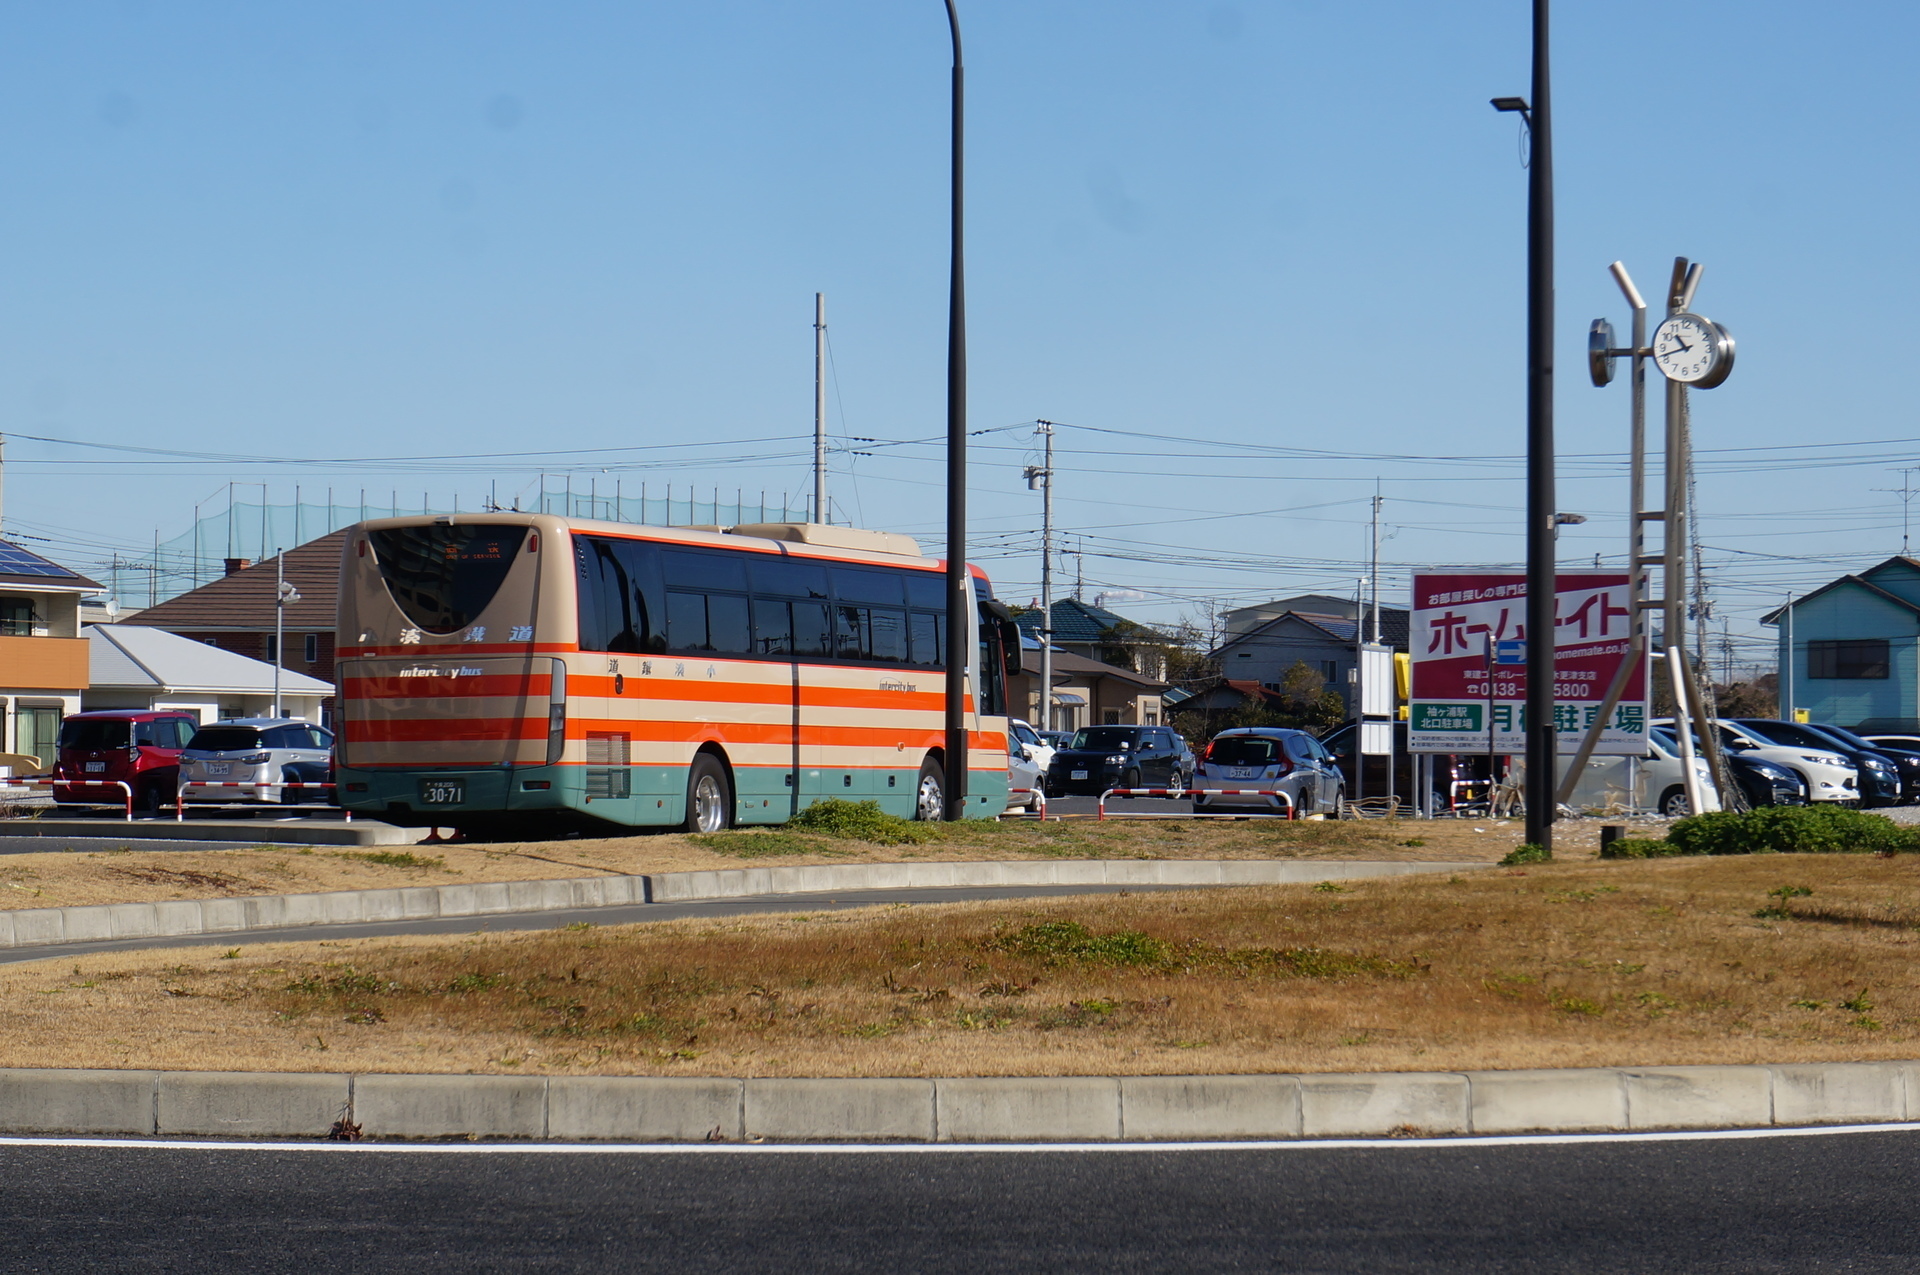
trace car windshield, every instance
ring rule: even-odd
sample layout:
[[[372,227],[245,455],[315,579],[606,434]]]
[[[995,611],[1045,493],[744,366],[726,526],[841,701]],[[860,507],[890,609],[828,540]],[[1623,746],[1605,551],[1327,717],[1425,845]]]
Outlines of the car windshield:
[[[260,732],[256,728],[235,726],[207,726],[197,730],[188,745],[189,749],[199,751],[229,751],[257,748],[261,746]]]
[[[1740,731],[1762,741],[1778,745],[1792,747],[1806,746],[1793,739],[1791,732],[1764,722],[1747,721],[1741,724]]]
[[[1074,736],[1070,746],[1074,750],[1129,750],[1138,745],[1138,734],[1134,729],[1118,727],[1093,727],[1080,729]]]
[[[1280,760],[1281,742],[1270,737],[1250,736],[1224,736],[1213,741],[1208,750],[1207,760],[1216,764],[1232,766],[1265,766]]]
[[[58,748],[82,751],[101,751],[128,747],[130,737],[129,722],[123,719],[69,719],[61,725],[58,738]]]

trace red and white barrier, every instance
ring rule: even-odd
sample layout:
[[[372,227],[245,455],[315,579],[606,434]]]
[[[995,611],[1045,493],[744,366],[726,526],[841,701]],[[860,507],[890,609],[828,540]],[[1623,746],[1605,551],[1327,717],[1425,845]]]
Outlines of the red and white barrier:
[[[1046,816],[1046,808],[1047,796],[1044,789],[1010,788],[1008,806],[1020,804],[1017,799],[1030,796],[1033,800],[1032,809],[1023,811],[1023,815],[1030,815],[1044,820]]]
[[[123,781],[96,779],[8,779],[0,780],[0,787],[52,787],[57,785],[64,787],[119,787],[125,795],[125,819],[130,822],[133,818],[133,790],[129,784]]]
[[[183,821],[187,791],[193,789],[252,789],[263,798],[267,790],[274,790],[276,794],[289,790],[310,789],[333,789],[338,786],[333,783],[300,782],[292,783],[261,781],[254,782],[212,781],[186,781],[178,785],[175,805],[177,821]],[[346,812],[347,821],[351,821],[351,812]]]
[[[1292,798],[1286,791],[1275,789],[1177,789],[1156,788],[1152,789],[1112,789],[1102,793],[1099,800],[1098,819],[1104,821],[1106,799],[1113,796],[1130,797],[1162,797],[1175,798],[1193,796],[1255,795],[1278,796],[1284,804],[1287,819],[1292,820],[1298,817]],[[1191,817],[1187,816],[1155,816],[1160,817]]]

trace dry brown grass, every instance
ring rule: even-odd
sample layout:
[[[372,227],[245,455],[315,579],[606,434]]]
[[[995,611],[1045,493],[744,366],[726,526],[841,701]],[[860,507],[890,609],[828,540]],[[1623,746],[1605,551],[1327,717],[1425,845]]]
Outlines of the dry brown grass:
[[[1751,858],[1558,865],[1319,886],[1096,896],[596,928],[518,935],[366,940],[104,955],[0,968],[0,1065],[370,1071],[769,1075],[1097,1074],[1438,1069],[1785,1061],[1916,1056],[1920,1000],[1911,971],[1920,939],[1920,858],[1757,856]]]
[[[1271,821],[1147,822],[974,823],[929,829],[935,839],[921,845],[885,846],[783,830],[742,830],[699,839],[673,834],[519,843],[442,844],[408,847],[298,847],[245,845],[206,851],[143,851],[138,840],[106,852],[49,852],[0,856],[0,909],[387,887],[713,869],[763,862],[790,864],[1041,858],[1300,858],[1492,861],[1507,853],[1522,838],[1519,824],[1458,821],[1353,821],[1326,823]],[[1563,853],[1580,854],[1582,824],[1563,825]]]

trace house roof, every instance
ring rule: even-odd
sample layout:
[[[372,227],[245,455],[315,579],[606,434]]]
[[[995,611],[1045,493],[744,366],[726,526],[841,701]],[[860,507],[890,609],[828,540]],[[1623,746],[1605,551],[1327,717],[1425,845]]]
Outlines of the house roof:
[[[1789,608],[1801,605],[1842,586],[1851,585],[1861,588],[1886,601],[1920,615],[1920,605],[1888,590],[1866,578],[1896,563],[1920,569],[1920,561],[1897,555],[1864,573],[1845,575],[1762,616],[1759,623],[1771,626],[1777,624],[1780,618]]]
[[[1250,611],[1292,611],[1350,617],[1356,605],[1353,599],[1319,594],[1304,594],[1233,609],[1226,614],[1235,615]]]
[[[1053,672],[1056,683],[1062,680],[1063,673],[1070,680],[1103,677],[1128,682],[1150,690],[1164,688],[1170,684],[1117,666],[1077,655],[1056,647],[1052,655]],[[1027,670],[1037,675],[1038,663],[1037,658]]]
[[[93,689],[124,689],[226,693],[272,693],[275,666],[160,629],[132,624],[87,626],[83,632],[90,644],[90,684]],[[291,670],[281,669],[280,682],[282,694],[333,695],[333,684]]]
[[[1307,625],[1321,632],[1331,639],[1343,643],[1355,642],[1357,632],[1371,632],[1370,615],[1363,625],[1348,617],[1290,611],[1263,623],[1222,643],[1218,651],[1223,651],[1261,636],[1273,636],[1279,626],[1291,621]],[[1405,649],[1409,638],[1409,613],[1404,610],[1382,607],[1381,612],[1381,640],[1384,645]]]
[[[177,631],[211,629],[266,631],[275,628],[276,562],[270,558],[129,616],[123,624],[158,627]],[[301,600],[286,607],[285,627],[295,630],[333,630],[336,620],[340,559],[347,532],[341,530],[312,541],[284,553],[285,577],[299,593]]]
[[[1111,611],[1069,597],[1055,600],[1051,607],[1053,641],[1056,647],[1065,644],[1095,644],[1114,641],[1113,630],[1120,626],[1136,626],[1143,632],[1121,641],[1157,642],[1166,640],[1156,631]],[[1040,626],[1040,613],[1037,607],[1015,612],[1014,619],[1023,632],[1037,632]]]
[[[94,592],[103,588],[100,584],[10,541],[0,540],[0,585],[65,592]]]

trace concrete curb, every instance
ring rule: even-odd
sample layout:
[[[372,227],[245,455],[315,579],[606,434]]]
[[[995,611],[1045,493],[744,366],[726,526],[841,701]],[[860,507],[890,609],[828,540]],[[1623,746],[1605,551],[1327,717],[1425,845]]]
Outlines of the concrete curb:
[[[1485,864],[1361,861],[1338,862],[1084,860],[1076,861],[999,861],[762,867],[696,872],[553,879],[0,911],[0,949],[131,939],[233,934],[295,927],[509,914],[799,893],[968,887],[1181,885],[1208,886],[1302,883],[1484,868]]]
[[[50,817],[0,820],[0,843],[60,840],[77,848],[92,849],[97,842],[116,846],[145,842],[156,843],[142,848],[166,849],[185,842],[192,848],[208,848],[194,843],[260,843],[276,845],[399,846],[417,844],[429,834],[429,828],[402,828],[375,820],[352,821],[312,818],[277,818],[265,815],[260,818],[230,820],[153,818],[128,821]]]
[[[858,1078],[836,1079],[369,1075],[0,1069],[0,1132],[17,1135],[227,1136],[317,1138],[348,1113],[369,1137],[659,1141],[727,1140],[960,1142],[1266,1139],[1796,1126],[1900,1122],[1920,1118],[1920,1060],[1903,1062],[1368,1074],[986,1078]]]

